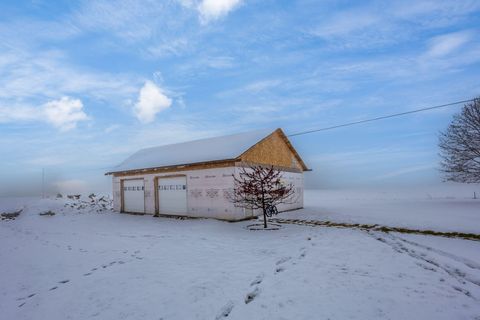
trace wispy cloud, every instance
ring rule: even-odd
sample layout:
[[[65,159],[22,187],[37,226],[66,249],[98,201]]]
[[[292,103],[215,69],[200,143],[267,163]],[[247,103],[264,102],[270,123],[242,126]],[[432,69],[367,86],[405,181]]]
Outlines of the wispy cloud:
[[[281,80],[277,79],[273,79],[269,80],[262,80],[253,82],[246,85],[243,89],[245,91],[251,92],[253,93],[257,93],[273,88],[277,87],[281,84]]]
[[[333,164],[339,167],[354,167],[367,166],[371,167],[383,163],[388,163],[394,160],[399,160],[406,161],[430,155],[429,152],[422,149],[401,147],[395,146],[397,147],[386,147],[370,148],[362,150],[356,150],[323,154],[311,157],[311,161],[320,163],[321,164]]]
[[[452,25],[472,14],[480,10],[480,5],[474,1],[393,1],[389,2],[369,2],[364,5],[338,11],[327,16],[322,16],[322,21],[318,23],[316,27],[309,29],[307,33],[324,39],[329,47],[337,50],[362,48],[366,49],[386,46],[396,44],[403,41],[414,41],[418,39],[419,31],[445,27]]]
[[[21,106],[17,105],[10,105],[9,107],[5,106],[0,106],[0,123],[7,123],[21,121],[31,121],[37,118],[37,110],[32,107]]]
[[[124,98],[135,92],[135,88],[139,79],[131,75],[113,74],[79,67],[69,61],[64,52],[57,50],[32,52],[18,48],[7,48],[3,47],[4,51],[0,55],[0,61],[4,61],[2,73],[0,77],[0,99],[36,99],[44,97],[55,98],[59,96],[75,94],[84,94],[98,99],[117,98]]]
[[[268,79],[264,80],[259,80],[251,82],[237,88],[225,90],[221,92],[216,93],[216,96],[221,97],[230,97],[233,95],[238,95],[253,94],[264,93],[271,89],[278,88],[282,83],[282,79]]]
[[[162,40],[157,43],[155,43],[147,48],[146,51],[149,56],[156,58],[160,58],[169,56],[173,55],[174,56],[179,56],[189,48],[189,40],[185,38],[179,38],[164,40]]]
[[[99,32],[108,32],[128,42],[135,42],[141,40],[147,39],[153,35],[156,26],[166,21],[159,18],[169,5],[168,1],[147,1],[143,2],[139,1],[123,0],[112,2],[110,1],[100,0],[98,1],[85,1],[70,17],[74,24],[86,32],[98,33]]]
[[[381,16],[365,11],[353,10],[351,11],[341,12],[326,21],[311,32],[315,35],[323,38],[330,39],[336,37],[343,37],[369,28],[376,25],[382,20]]]
[[[472,33],[469,31],[462,31],[460,32],[456,32],[434,37],[430,40],[428,52],[427,50],[426,54],[427,56],[436,58],[445,56],[450,54],[460,48],[472,39]]]
[[[438,166],[430,164],[423,164],[425,165],[420,165],[408,167],[397,170],[381,175],[372,178],[372,180],[382,180],[394,178],[400,176],[401,176],[412,173],[416,173],[416,172],[429,170],[434,168]]]
[[[117,124],[114,124],[109,126],[104,129],[104,132],[108,134],[109,133],[114,132],[114,131],[119,129],[120,127],[121,129],[121,125]]]
[[[231,69],[238,66],[236,63],[234,58],[230,56],[220,56],[213,54],[206,53],[197,55],[194,59],[189,60],[176,66],[174,72],[176,76],[185,79],[190,79],[206,72],[218,70],[222,70]]]

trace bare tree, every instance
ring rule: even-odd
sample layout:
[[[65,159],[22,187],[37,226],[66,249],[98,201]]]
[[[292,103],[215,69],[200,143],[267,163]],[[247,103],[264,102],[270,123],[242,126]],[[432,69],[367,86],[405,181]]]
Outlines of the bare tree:
[[[439,142],[442,170],[445,175],[445,180],[466,183],[476,183],[480,182],[480,96],[471,102],[466,104],[459,114],[454,115],[453,119],[449,126],[445,132],[440,133]]]
[[[252,166],[249,168],[242,168],[238,177],[234,176],[234,189],[229,200],[239,207],[255,210],[256,209],[262,209],[264,220],[264,228],[267,228],[267,217],[277,213],[276,206],[282,203],[289,203],[294,194],[294,189],[292,184],[286,184],[282,183],[282,172],[273,168],[275,167]]]

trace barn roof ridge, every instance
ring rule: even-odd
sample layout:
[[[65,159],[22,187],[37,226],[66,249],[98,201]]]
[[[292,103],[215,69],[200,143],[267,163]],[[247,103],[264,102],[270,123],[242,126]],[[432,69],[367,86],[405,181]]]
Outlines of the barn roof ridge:
[[[245,132],[227,135],[200,139],[177,143],[143,148],[134,153],[121,163],[110,170],[105,174],[110,174],[120,172],[157,168],[168,166],[172,166],[236,159],[251,147],[275,132],[275,130],[270,128],[264,128]]]

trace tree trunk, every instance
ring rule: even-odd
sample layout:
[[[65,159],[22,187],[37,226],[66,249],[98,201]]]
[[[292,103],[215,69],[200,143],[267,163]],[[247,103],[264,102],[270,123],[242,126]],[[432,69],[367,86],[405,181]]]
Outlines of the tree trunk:
[[[262,207],[264,219],[264,228],[267,228],[267,219],[265,203],[265,193],[263,185],[263,181],[262,183],[261,189],[262,195]]]
[[[264,228],[267,228],[267,217],[265,208],[263,208],[264,223]]]

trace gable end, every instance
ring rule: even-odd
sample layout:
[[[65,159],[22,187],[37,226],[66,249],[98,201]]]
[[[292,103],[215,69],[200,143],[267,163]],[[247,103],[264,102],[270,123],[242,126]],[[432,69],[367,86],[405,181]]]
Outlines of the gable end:
[[[263,164],[296,169],[303,171],[307,171],[308,169],[305,164],[291,144],[286,136],[281,129],[278,129],[254,145],[238,157],[242,162]]]

